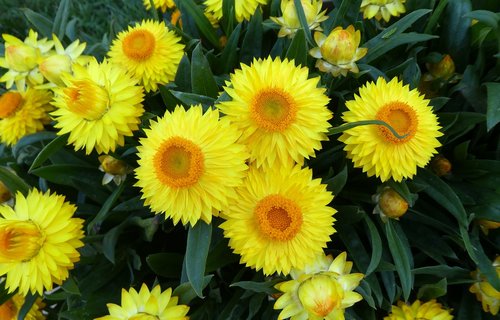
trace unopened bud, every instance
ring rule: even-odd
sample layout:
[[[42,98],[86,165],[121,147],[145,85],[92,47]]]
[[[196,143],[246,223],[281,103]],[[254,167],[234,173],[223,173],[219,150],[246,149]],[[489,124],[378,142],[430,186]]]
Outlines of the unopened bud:
[[[446,175],[450,173],[452,168],[451,162],[446,158],[443,156],[439,155],[433,159],[431,163],[431,167],[434,172],[437,176],[442,176]]]
[[[436,78],[440,78],[446,80],[452,77],[455,71],[455,67],[454,62],[451,57],[451,56],[447,54],[443,56],[442,60],[436,63],[429,63],[428,62],[427,67],[432,76]]]
[[[20,72],[26,72],[31,70],[36,67],[39,56],[37,49],[24,44],[19,44],[17,45],[10,45],[5,48],[5,58],[9,67],[14,70]]]
[[[128,168],[127,164],[123,161],[115,158],[109,155],[102,155],[98,158],[104,171],[105,172],[114,175],[123,175],[127,173]]]
[[[56,54],[49,56],[42,61],[39,65],[39,69],[43,76],[49,81],[59,86],[65,85],[61,79],[61,75],[66,72],[71,72],[71,67],[72,63],[70,58],[66,55]]]
[[[401,195],[391,188],[385,188],[382,192],[379,198],[378,204],[382,213],[386,216],[390,218],[399,218],[407,212],[409,205],[408,203]]]

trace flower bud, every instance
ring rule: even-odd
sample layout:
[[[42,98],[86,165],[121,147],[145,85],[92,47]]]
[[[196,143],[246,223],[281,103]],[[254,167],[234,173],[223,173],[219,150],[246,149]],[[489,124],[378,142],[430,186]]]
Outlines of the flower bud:
[[[36,67],[39,56],[39,53],[36,48],[23,44],[12,45],[6,46],[5,51],[5,58],[10,69],[20,72],[26,72]]]
[[[101,164],[103,171],[110,174],[115,175],[122,175],[126,174],[128,170],[128,166],[127,165],[124,161],[120,160],[117,159],[109,155],[102,155],[98,158]]]
[[[0,204],[1,204],[11,199],[12,196],[10,191],[1,180],[0,182]]]
[[[432,76],[436,78],[440,78],[446,80],[452,77],[455,71],[455,67],[454,62],[451,57],[451,56],[447,54],[443,56],[442,60],[436,63],[430,63],[426,64],[428,69]]]
[[[72,63],[70,57],[66,55],[55,54],[45,58],[39,65],[39,69],[43,76],[49,81],[59,86],[64,86],[64,82],[61,79],[61,75],[66,72],[68,73],[71,72],[71,67]]]
[[[406,213],[408,209],[409,204],[401,195],[391,188],[385,188],[380,195],[378,202],[380,209],[385,216],[396,219],[400,217]]]
[[[489,233],[489,230],[494,229],[500,228],[500,222],[488,220],[480,219],[478,222],[481,229],[486,235]]]
[[[437,176],[442,176],[446,175],[450,173],[452,168],[451,162],[446,158],[443,156],[439,155],[433,159],[431,163],[431,167],[434,172]]]

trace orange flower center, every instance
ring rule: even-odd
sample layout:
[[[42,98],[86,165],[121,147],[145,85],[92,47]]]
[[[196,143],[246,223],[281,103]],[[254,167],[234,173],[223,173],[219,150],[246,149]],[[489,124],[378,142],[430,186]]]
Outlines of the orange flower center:
[[[12,300],[8,300],[8,301],[1,305],[0,306],[0,319],[10,320],[11,319],[16,319],[17,311],[18,311],[15,305]]]
[[[0,119],[8,118],[9,117],[14,114],[21,105],[22,103],[22,97],[20,93],[16,92],[5,92],[0,98]]]
[[[37,225],[31,221],[24,221],[2,220],[0,223],[0,263],[23,262],[28,261],[37,255],[43,243],[43,237]]]
[[[188,187],[199,181],[204,171],[204,158],[201,148],[191,141],[181,137],[175,136],[163,142],[159,149],[154,156],[154,167],[157,175],[162,183],[173,188],[179,188]]]
[[[385,140],[396,144],[406,142],[412,139],[416,132],[418,124],[417,114],[409,105],[403,102],[395,101],[383,106],[378,112],[375,119],[386,122],[400,135],[405,137],[401,139],[392,134],[392,132],[387,128],[383,126],[377,126],[380,133]]]
[[[311,313],[320,318],[326,318],[333,310],[341,307],[341,304],[344,297],[344,292],[340,284],[334,279],[331,276],[320,273],[308,279],[301,284],[298,289],[298,296],[300,301],[306,310]]]
[[[303,221],[301,209],[299,207],[294,201],[286,198],[278,194],[270,195],[260,200],[255,207],[254,212],[261,232],[271,240],[282,241],[292,240],[300,230]]]
[[[109,97],[106,90],[90,80],[76,80],[78,81],[73,81],[72,86],[63,89],[67,106],[70,111],[87,120],[98,120],[104,115],[109,105]]]
[[[267,89],[260,92],[255,95],[251,103],[250,112],[252,118],[257,124],[257,125],[266,130],[273,132],[282,132],[288,128],[295,120],[297,111],[297,107],[292,97],[281,89],[271,88],[272,89]]]
[[[156,45],[156,41],[154,35],[150,31],[146,30],[135,30],[126,35],[122,43],[122,49],[125,55],[129,58],[134,60],[139,61],[147,60],[153,53]]]

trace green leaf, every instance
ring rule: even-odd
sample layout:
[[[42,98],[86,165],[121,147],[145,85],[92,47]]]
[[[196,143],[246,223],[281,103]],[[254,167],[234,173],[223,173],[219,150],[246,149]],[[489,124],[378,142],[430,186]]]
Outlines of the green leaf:
[[[173,291],[172,295],[174,296],[178,296],[179,298],[178,304],[189,304],[189,302],[197,296],[197,294],[190,282],[186,282],[181,284]],[[203,290],[210,282],[213,277],[213,275],[208,275],[203,278],[203,284],[201,289]]]
[[[51,38],[52,34],[53,25],[52,21],[43,15],[36,12],[28,8],[23,8],[19,9],[21,10],[27,19],[34,27],[37,31],[41,33],[44,37]]]
[[[495,83],[491,82],[489,83],[485,83],[487,90],[487,112],[486,116],[487,130],[490,131],[494,126],[500,122],[500,83]]]
[[[301,0],[293,0],[294,2],[297,14],[300,24],[305,36],[305,38],[310,45],[312,46],[315,44],[312,38],[311,33],[306,17],[302,4]]]
[[[154,273],[160,276],[168,278],[179,278],[181,274],[182,270],[182,265],[184,257],[182,254],[178,253],[170,252],[165,253],[158,253],[147,256],[146,261],[148,265]]]
[[[110,213],[111,208],[118,199],[123,191],[126,183],[121,183],[113,192],[106,201],[97,214],[89,223],[87,226],[87,233],[90,235],[98,233],[102,223],[107,218]]]
[[[24,320],[26,316],[32,307],[38,297],[38,295],[36,294],[28,293],[25,299],[24,303],[19,311],[17,320]]]
[[[481,303],[478,302],[475,296],[468,291],[469,290],[464,289],[462,294],[462,298],[459,305],[458,310],[455,311],[456,316],[455,320],[470,320],[475,319],[479,320],[483,319],[483,313],[481,309]]]
[[[305,40],[305,35],[303,30],[298,30],[294,37],[286,54],[286,57],[291,60],[295,60],[295,64],[298,65],[307,66],[307,44]]]
[[[195,48],[192,54],[191,69],[191,81],[193,93],[206,96],[211,97],[215,99],[218,95],[218,87],[214,78],[208,62],[205,56],[203,55],[201,43],[199,43]]]
[[[439,281],[435,283],[430,284],[426,284],[420,287],[417,294],[417,299],[422,299],[426,301],[440,297],[446,295],[447,291],[447,280],[448,279],[444,278]]]
[[[500,279],[492,262],[485,253],[479,239],[478,228],[476,228],[472,233],[470,238],[471,244],[475,254],[474,254],[477,260],[476,262],[481,273],[483,275],[486,277],[488,283],[496,290],[500,292]]]
[[[398,234],[395,228],[393,220],[389,220],[385,225],[385,229],[390,251],[393,258],[393,261],[396,267],[396,270],[399,276],[402,288],[405,301],[408,301],[409,296],[411,292],[413,285],[413,276],[411,272],[411,267],[412,263],[411,258],[411,251],[406,242],[402,240],[404,233]]]
[[[467,62],[470,49],[470,31],[471,19],[466,16],[471,10],[471,0],[449,0],[445,10],[445,14],[441,20],[441,24],[440,28],[441,32],[440,41],[440,47],[451,55],[458,69],[462,69]]]
[[[219,65],[222,69],[222,73],[228,73],[237,65],[238,61],[238,44],[241,31],[242,24],[238,24],[236,28],[232,32],[222,53],[219,59]]]
[[[344,18],[349,9],[353,2],[353,0],[342,0],[342,2],[338,8],[338,10],[335,15],[333,19],[332,25],[331,26],[333,30],[336,27],[341,25],[341,24],[340,20]]]
[[[459,278],[466,279],[470,279],[470,271],[466,269],[460,267],[454,266],[453,267],[446,265],[437,265],[435,266],[428,266],[424,267],[416,268],[412,270],[413,274],[418,275],[431,275],[442,278],[455,279]]]
[[[497,29],[500,18],[497,14],[491,11],[483,10],[475,10],[465,14],[465,17],[475,19],[493,28],[493,29]]]
[[[26,182],[16,175],[16,174],[6,167],[0,167],[0,179],[10,191],[13,195],[14,194],[18,191],[22,193],[22,194],[26,196],[31,188]]]
[[[440,0],[437,7],[436,8],[433,12],[426,26],[424,33],[431,34],[435,28],[442,14],[448,3],[448,0]]]
[[[57,10],[52,29],[52,33],[55,33],[59,39],[59,40],[63,41],[63,37],[64,37],[70,10],[71,5],[71,1],[69,0],[61,0],[59,3],[58,10]]]
[[[280,279],[275,279],[270,281],[262,282],[248,281],[244,281],[236,282],[231,284],[230,287],[239,287],[253,292],[260,293],[273,294],[279,292],[278,290],[274,288],[274,285],[280,282],[284,280]]]
[[[176,0],[175,2],[180,11],[188,13],[194,20],[198,28],[201,32],[210,42],[214,47],[219,48],[219,40],[213,27],[208,19],[204,14],[202,8],[198,5],[192,0]]]
[[[378,266],[380,262],[382,255],[382,251],[383,247],[381,239],[378,231],[376,227],[369,216],[365,214],[365,221],[368,227],[371,242],[372,250],[371,259],[364,276],[367,276],[373,272]]]
[[[66,135],[63,135],[59,136],[53,140],[42,149],[33,162],[31,166],[28,171],[30,173],[35,169],[42,165],[50,156],[59,150],[67,144],[67,140],[68,136]]]
[[[191,87],[191,65],[188,56],[184,54],[180,62],[176,72],[175,81],[174,81],[178,88],[182,91],[190,92],[192,90]]]
[[[185,259],[187,277],[198,297],[203,298],[203,281],[205,274],[205,270],[208,253],[210,245],[210,241],[212,232],[212,225],[204,223],[203,221],[198,221],[194,227],[189,226],[187,241],[187,245]]]
[[[346,184],[347,180],[348,173],[346,164],[344,165],[342,169],[338,174],[331,178],[323,182],[327,185],[327,189],[333,193],[334,195],[338,195]]]
[[[248,25],[247,30],[242,43],[240,53],[240,62],[243,63],[248,64],[255,58],[261,57],[262,53],[263,28],[262,25],[262,14],[260,10],[256,10],[255,14],[252,17]]]
[[[66,292],[70,294],[76,295],[80,296],[81,294],[78,285],[73,276],[70,275],[64,282],[61,287]]]
[[[215,101],[215,99],[211,97],[206,96],[197,94],[170,90],[170,91],[174,97],[181,101],[184,105],[188,106],[201,104],[206,110],[209,107],[214,105]]]
[[[54,132],[43,131],[25,136],[18,141],[12,148],[13,157],[18,158],[19,154],[21,150],[28,146],[36,143],[42,141],[55,139],[57,136]]]

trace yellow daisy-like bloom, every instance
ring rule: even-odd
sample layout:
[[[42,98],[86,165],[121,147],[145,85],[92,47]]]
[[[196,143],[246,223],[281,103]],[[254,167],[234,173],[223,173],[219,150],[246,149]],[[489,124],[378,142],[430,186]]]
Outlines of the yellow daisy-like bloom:
[[[293,61],[268,58],[264,60],[254,60],[250,66],[244,64],[230,76],[230,81],[224,89],[231,99],[216,106],[243,132],[240,141],[248,146],[251,153],[251,160],[256,162],[259,167],[263,165],[271,166],[275,163],[286,164],[293,161],[303,165],[304,159],[315,155],[315,150],[321,149],[321,141],[329,139],[325,134],[330,126],[328,122],[332,115],[327,106],[329,99],[325,94],[325,88],[318,88],[319,77],[308,79],[308,69],[304,67],[297,67]]]
[[[344,251],[334,259],[331,255],[325,256],[323,253],[319,254],[311,265],[306,266],[305,270],[293,270],[292,274],[292,280],[284,282],[278,283],[275,287],[284,293],[275,302],[274,309],[283,309],[278,316],[278,320],[289,318],[292,320],[309,319],[320,320],[318,319],[339,320],[344,320],[344,310],[362,299],[361,295],[352,291],[358,286],[364,275],[360,273],[351,273],[352,262],[346,260],[347,255]]]
[[[292,167],[286,165],[267,169],[251,167],[243,186],[237,189],[239,197],[231,202],[228,208],[224,213],[226,220],[220,227],[224,230],[224,234],[229,240],[229,245],[235,253],[241,255],[240,262],[258,270],[262,269],[265,275],[269,275],[276,272],[286,275],[294,268],[302,268],[319,254],[330,239],[330,235],[335,232],[332,225],[335,220],[332,215],[337,211],[327,205],[334,197],[318,179],[312,179],[312,172],[309,168],[301,169],[299,165]]]
[[[54,283],[61,285],[64,280],[68,278],[69,270],[73,268],[75,262],[79,261],[80,255],[76,248],[83,247],[82,234],[83,219],[73,218],[76,207],[65,201],[64,196],[48,193],[43,193],[33,188],[25,198],[19,191],[16,196],[14,209],[6,205],[0,206],[0,276],[6,275],[6,287],[10,293],[17,289],[20,294],[25,295],[29,292],[42,294],[44,290],[52,290]]]
[[[481,301],[484,312],[488,312],[493,315],[497,315],[499,311],[500,307],[500,291],[497,291],[477,269],[476,271],[472,272],[472,276],[476,281],[469,289],[470,292],[475,294],[478,301]],[[498,256],[493,263],[494,268],[495,267],[497,275],[500,279],[500,256]]]
[[[401,301],[399,301],[397,306],[392,306],[391,312],[388,316],[384,317],[384,320],[449,320],[453,319],[453,315],[451,315],[451,310],[443,308],[441,304],[434,299],[424,303],[417,299],[412,305],[408,305]]]
[[[54,109],[50,104],[53,95],[48,91],[44,90],[38,90],[31,88],[24,92],[9,91],[0,96],[0,142],[10,146],[15,144],[18,140],[27,135],[35,133],[43,130],[44,124],[48,124],[51,120],[47,113]]]
[[[332,30],[328,36],[320,32],[314,33],[314,38],[318,46],[308,51],[313,57],[318,59],[315,66],[321,71],[330,73],[334,76],[342,75],[346,76],[348,72],[358,73],[359,69],[355,62],[365,56],[368,50],[367,48],[359,48],[361,36],[360,31],[355,29],[351,24],[345,29],[338,27]]]
[[[175,6],[175,4],[173,0],[153,0],[153,2],[155,9],[162,9],[160,10],[164,13],[168,10],[166,9],[174,8]],[[151,9],[151,1],[149,0],[143,0],[143,3],[145,7],[147,10]]]
[[[237,22],[241,22],[245,20],[250,20],[251,16],[252,17],[259,5],[266,5],[270,0],[234,0],[235,12]],[[214,16],[218,20],[222,19],[223,13],[222,7],[223,3],[223,0],[205,0],[204,3],[206,7],[205,11]]]
[[[281,7],[282,17],[271,17],[271,20],[280,25],[281,27],[277,37],[293,37],[298,30],[302,28],[298,17],[296,8],[293,0],[283,0],[281,3]],[[323,0],[300,0],[306,17],[306,20],[310,30],[316,30],[321,31],[320,23],[328,19],[328,16],[325,15],[326,11],[321,12],[323,4]]]
[[[0,306],[0,319],[5,320],[18,320],[19,312],[24,304],[25,299],[21,294],[16,294]],[[26,320],[44,320],[45,317],[40,310],[44,308],[44,304],[40,298],[37,298],[35,302],[30,309],[24,318]]]
[[[57,108],[52,114],[57,123],[53,126],[61,130],[56,134],[61,135],[69,133],[68,142],[74,145],[75,150],[84,149],[88,155],[95,148],[98,153],[108,153],[115,150],[116,146],[124,146],[124,136],[132,136],[134,131],[138,129],[140,117],[144,112],[142,104],[143,96],[143,89],[119,67],[105,60],[100,64],[93,58],[86,67],[77,64],[73,65],[73,74],[64,74],[62,79],[66,87],[54,88],[55,96],[53,103]]]
[[[23,41],[9,34],[2,34],[5,41],[5,57],[0,57],[0,67],[10,69],[0,78],[0,82],[6,82],[6,87],[10,89],[15,82],[17,90],[24,91],[27,83],[30,86],[35,86],[43,83],[43,77],[38,68],[39,59],[52,48],[53,42],[46,39],[47,38],[39,39],[37,32],[30,30],[27,38]]]
[[[362,126],[353,128],[346,131],[338,139],[347,145],[343,148],[347,153],[347,157],[353,160],[355,167],[359,167],[370,176],[377,175],[383,182],[391,178],[398,182],[405,178],[411,178],[416,173],[417,167],[424,167],[429,161],[433,154],[437,153],[436,148],[441,145],[437,138],[442,135],[437,119],[426,99],[416,90],[410,90],[409,85],[405,86],[395,78],[387,83],[383,78],[379,78],[376,83],[371,82],[360,88],[359,95],[355,95],[355,99],[345,103],[349,111],[343,113],[343,119],[348,123],[364,120],[381,120],[389,124],[402,138],[395,137],[388,128],[381,126]]]
[[[185,305],[178,305],[178,296],[172,296],[172,289],[170,288],[162,292],[159,285],[155,286],[151,292],[145,284],[142,284],[141,288],[138,293],[133,287],[128,291],[122,288],[121,305],[112,304],[112,303],[107,304],[109,315],[104,316],[94,320],[186,320],[190,318],[186,315],[189,310],[189,306]]]
[[[156,213],[165,213],[176,225],[180,220],[184,225],[189,224],[194,225],[200,219],[207,223],[211,222],[213,211],[220,211],[228,205],[228,199],[236,197],[235,187],[241,185],[247,169],[245,162],[248,156],[245,146],[237,143],[240,133],[232,126],[227,118],[219,118],[219,111],[210,109],[203,113],[203,108],[199,105],[190,107],[187,111],[178,105],[172,113],[168,112],[156,122],[152,120],[150,129],[145,129],[146,137],[140,140],[141,146],[138,147],[139,167],[135,170],[137,181],[136,186],[141,187],[145,203]]]
[[[132,76],[142,84],[147,92],[152,91],[157,91],[159,85],[163,85],[173,80],[177,71],[178,66],[184,54],[184,45],[180,43],[181,39],[172,31],[168,29],[164,22],[160,22],[149,20],[144,20],[140,24],[136,24],[134,27],[130,26],[127,31],[122,31],[113,42],[108,55],[113,63],[117,63],[130,72]]]
[[[398,17],[403,13],[407,12],[406,11],[404,4],[407,0],[363,0],[361,4],[360,10],[363,14],[364,19],[370,19],[374,17],[378,20],[382,19],[387,22],[390,20],[391,16]]]

